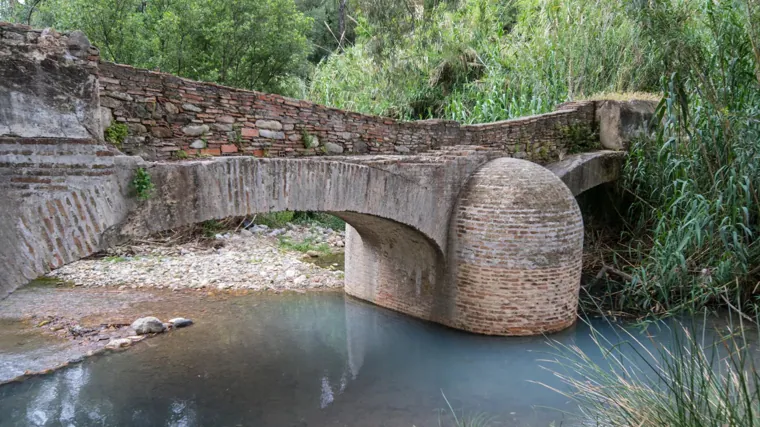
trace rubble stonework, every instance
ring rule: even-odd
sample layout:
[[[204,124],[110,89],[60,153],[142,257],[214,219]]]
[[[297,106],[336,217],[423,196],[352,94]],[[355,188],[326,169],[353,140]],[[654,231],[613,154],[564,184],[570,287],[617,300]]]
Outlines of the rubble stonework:
[[[0,22],[0,247],[0,299],[37,276],[131,238],[209,220],[287,210],[329,212],[347,221],[345,293],[388,308],[464,330],[486,334],[521,335],[555,331],[574,323],[579,284],[582,225],[574,195],[617,177],[622,157],[616,151],[569,155],[572,147],[594,145],[597,101],[567,104],[554,113],[497,123],[464,126],[446,121],[402,122],[348,112],[268,94],[238,90],[98,61],[98,54],[81,33],[63,34]],[[106,123],[125,122],[130,132],[119,151],[103,142],[101,131]],[[635,115],[618,120],[613,111],[629,111],[624,106],[607,109],[600,117],[626,132],[641,132]],[[139,198],[132,182],[139,167],[141,180],[149,179],[153,190]],[[154,162],[181,150],[210,158]]]
[[[430,120],[408,122],[340,110],[301,100],[196,81],[124,65],[102,62],[100,66],[101,103],[105,117],[128,125],[129,135],[120,146],[121,151],[151,160],[177,159],[197,156],[248,155],[259,157],[287,157],[344,154],[412,154],[445,146],[468,145],[484,146],[500,150],[505,155],[546,163],[558,160],[572,152],[578,135],[594,134],[596,124],[594,101],[564,104],[552,113],[486,124],[462,125],[454,121]]]

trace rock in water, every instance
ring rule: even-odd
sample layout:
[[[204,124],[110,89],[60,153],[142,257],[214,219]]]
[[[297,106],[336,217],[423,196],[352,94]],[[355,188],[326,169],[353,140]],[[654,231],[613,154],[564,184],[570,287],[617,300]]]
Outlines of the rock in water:
[[[138,335],[142,335],[150,333],[159,333],[164,331],[164,325],[158,318],[150,316],[151,317],[146,317],[140,318],[134,321],[131,326],[136,332]]]
[[[192,325],[193,323],[194,322],[190,319],[184,318],[179,317],[181,318],[174,318],[169,320],[169,324],[170,323],[176,328],[180,328]]]
[[[132,344],[132,340],[131,340],[127,338],[122,338],[120,339],[116,339],[110,340],[106,346],[107,349],[117,349],[130,346]]]

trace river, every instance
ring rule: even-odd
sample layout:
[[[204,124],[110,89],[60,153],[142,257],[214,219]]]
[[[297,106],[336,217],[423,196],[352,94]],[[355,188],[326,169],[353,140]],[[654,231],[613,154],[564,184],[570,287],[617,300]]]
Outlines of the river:
[[[260,294],[208,302],[205,316],[193,326],[148,340],[125,352],[95,357],[52,374],[0,387],[0,426],[352,426],[429,426],[450,425],[447,399],[458,416],[482,413],[494,419],[492,425],[526,426],[572,425],[562,411],[574,412],[574,405],[562,396],[535,382],[559,385],[550,372],[542,369],[540,360],[552,355],[546,337],[512,338],[477,336],[421,321],[332,292],[276,295]],[[593,348],[588,325],[581,324],[550,338],[585,348]],[[615,328],[597,320],[593,326],[615,341]]]

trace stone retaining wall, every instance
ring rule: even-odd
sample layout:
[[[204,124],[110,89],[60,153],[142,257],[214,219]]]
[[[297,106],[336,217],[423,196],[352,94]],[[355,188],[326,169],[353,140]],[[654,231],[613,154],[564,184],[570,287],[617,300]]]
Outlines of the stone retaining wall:
[[[564,105],[556,112],[506,121],[475,125],[461,125],[455,121],[431,120],[408,122],[344,111],[276,95],[237,89],[180,78],[175,76],[111,63],[100,63],[101,104],[104,128],[115,120],[129,126],[129,135],[120,147],[125,153],[139,155],[147,160],[180,159],[188,157],[249,154],[259,157],[286,157],[331,154],[405,154],[425,151],[443,146],[464,145],[478,145],[502,150],[506,155],[544,163],[556,160],[572,150],[579,139],[596,133],[595,102],[591,101]]]

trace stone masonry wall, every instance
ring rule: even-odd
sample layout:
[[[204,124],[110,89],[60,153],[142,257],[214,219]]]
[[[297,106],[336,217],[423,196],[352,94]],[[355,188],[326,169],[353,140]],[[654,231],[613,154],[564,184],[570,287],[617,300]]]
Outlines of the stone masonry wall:
[[[461,125],[455,121],[433,120],[408,122],[344,111],[276,95],[237,89],[180,78],[175,76],[111,63],[100,63],[101,106],[104,128],[114,121],[125,123],[129,128],[129,135],[120,147],[125,153],[139,155],[148,160],[178,159],[197,156],[239,155],[243,154],[261,157],[286,157],[331,154],[405,154],[425,151],[443,146],[464,145],[479,145],[501,150],[506,155],[544,163],[560,159],[577,143],[578,135],[590,135],[596,132],[594,101],[562,105],[558,111],[542,115],[479,125]]]

